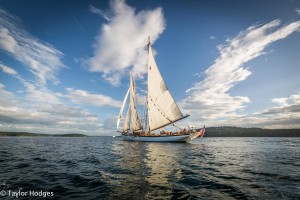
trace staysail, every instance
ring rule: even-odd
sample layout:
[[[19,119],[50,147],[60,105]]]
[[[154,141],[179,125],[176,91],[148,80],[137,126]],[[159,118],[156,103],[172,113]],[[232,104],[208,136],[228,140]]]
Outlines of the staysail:
[[[149,53],[148,64],[148,93],[147,97],[148,109],[149,130],[155,130],[165,126],[182,119],[188,116],[184,116],[177,105],[168,89],[163,79],[155,61],[152,50],[150,42],[149,41],[148,48]]]
[[[117,129],[119,126],[120,121],[122,117],[122,116],[126,101],[127,101],[128,96],[130,88],[129,88],[127,92],[123,101],[122,106],[119,113],[117,123]]]
[[[133,79],[130,73],[130,103],[131,115],[132,127],[133,131],[141,130],[142,128],[142,126],[140,120],[138,116],[138,113],[136,107],[136,102],[135,87]]]
[[[128,106],[128,109],[126,114],[125,121],[123,127],[123,132],[128,132],[126,131],[130,130],[130,114],[131,116],[130,110],[130,106]]]

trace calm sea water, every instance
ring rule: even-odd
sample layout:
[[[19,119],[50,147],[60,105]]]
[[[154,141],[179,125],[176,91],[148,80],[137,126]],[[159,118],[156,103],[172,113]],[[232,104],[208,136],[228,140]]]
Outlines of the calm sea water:
[[[198,139],[191,143],[144,143],[123,141],[118,138],[106,137],[66,138],[1,137],[0,142],[0,196],[4,199],[300,199],[300,138],[208,138]],[[19,198],[15,197],[19,191]]]

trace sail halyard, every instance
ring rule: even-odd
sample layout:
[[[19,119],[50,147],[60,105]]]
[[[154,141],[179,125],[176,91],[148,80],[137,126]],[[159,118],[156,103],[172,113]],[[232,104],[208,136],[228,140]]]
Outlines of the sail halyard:
[[[149,129],[152,131],[163,127],[185,118],[189,115],[184,116],[176,103],[168,89],[166,84],[163,79],[155,61],[152,50],[151,45],[149,40],[148,49],[148,92],[147,96],[148,116]]]
[[[138,116],[138,113],[136,108],[136,104],[135,97],[136,99],[135,90],[135,86],[134,82],[132,78],[132,76],[130,73],[130,105],[131,115],[132,129],[133,131],[137,131],[142,129],[142,126],[140,120]]]

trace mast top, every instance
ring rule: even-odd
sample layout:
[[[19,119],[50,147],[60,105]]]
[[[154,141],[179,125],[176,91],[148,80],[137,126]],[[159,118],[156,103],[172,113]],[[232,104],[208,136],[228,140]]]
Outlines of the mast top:
[[[148,38],[148,42],[147,46],[149,47],[151,45],[150,36],[149,34]]]

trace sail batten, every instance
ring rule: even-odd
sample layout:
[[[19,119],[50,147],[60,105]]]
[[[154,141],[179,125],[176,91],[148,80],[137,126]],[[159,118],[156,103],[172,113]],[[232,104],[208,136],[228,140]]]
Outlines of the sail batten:
[[[181,119],[185,118],[179,108],[172,96],[158,68],[153,55],[152,49],[150,43],[148,46],[149,55],[148,60],[148,92],[147,96],[148,110],[148,117],[150,130],[155,130],[159,128],[163,127]]]

